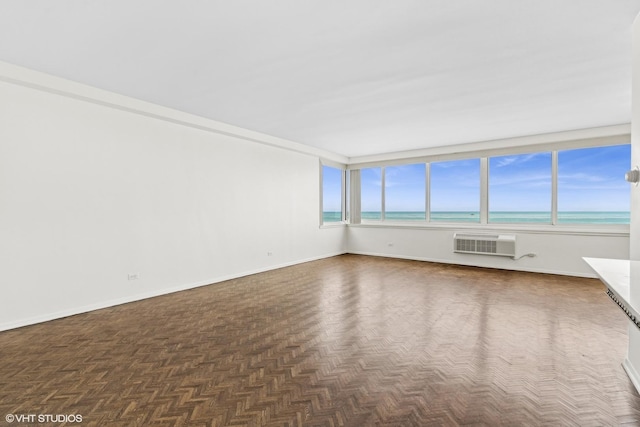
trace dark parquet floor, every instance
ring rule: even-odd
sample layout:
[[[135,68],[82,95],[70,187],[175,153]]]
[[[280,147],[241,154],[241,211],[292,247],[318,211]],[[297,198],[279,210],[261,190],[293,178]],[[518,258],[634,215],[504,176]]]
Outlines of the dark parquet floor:
[[[259,274],[195,289],[0,333],[0,425],[28,425],[5,420],[6,414],[80,414],[83,423],[51,423],[47,425],[118,426],[502,426],[607,426],[640,424],[640,398],[620,365],[626,355],[628,319],[606,296],[603,285],[597,280],[349,255],[345,255]]]

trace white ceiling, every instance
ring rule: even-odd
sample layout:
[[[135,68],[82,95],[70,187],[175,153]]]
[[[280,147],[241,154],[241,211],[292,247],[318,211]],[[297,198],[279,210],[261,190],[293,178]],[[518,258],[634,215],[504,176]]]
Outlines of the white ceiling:
[[[224,122],[339,153],[350,157],[625,123],[630,122],[631,88],[631,24],[640,10],[640,0],[203,0],[4,0],[0,2],[0,60]]]

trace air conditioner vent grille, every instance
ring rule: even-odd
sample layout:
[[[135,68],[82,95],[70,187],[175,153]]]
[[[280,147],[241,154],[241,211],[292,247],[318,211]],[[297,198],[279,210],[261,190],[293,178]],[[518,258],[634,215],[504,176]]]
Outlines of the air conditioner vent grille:
[[[508,256],[515,256],[515,236],[507,235],[478,235],[460,234],[456,233],[454,236],[454,252],[463,253]]]
[[[497,242],[495,241],[478,240],[468,239],[456,239],[456,251],[473,252],[496,253],[497,249]]]

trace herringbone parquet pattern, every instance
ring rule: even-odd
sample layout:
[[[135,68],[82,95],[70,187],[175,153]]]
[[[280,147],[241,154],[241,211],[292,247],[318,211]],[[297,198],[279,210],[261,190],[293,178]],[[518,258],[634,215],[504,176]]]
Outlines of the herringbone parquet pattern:
[[[620,365],[626,354],[628,320],[608,299],[601,284],[596,280],[347,255],[304,264],[187,291],[0,333],[0,425],[6,414],[82,414],[82,426],[382,426],[501,425],[589,426],[638,425],[640,418],[640,399]]]

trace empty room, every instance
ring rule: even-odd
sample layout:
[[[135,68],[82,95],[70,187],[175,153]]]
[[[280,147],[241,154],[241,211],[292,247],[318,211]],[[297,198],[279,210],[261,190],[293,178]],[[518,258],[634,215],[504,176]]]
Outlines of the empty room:
[[[486,1],[384,0],[188,0],[7,0],[0,3],[0,426],[593,426],[640,425],[640,20],[640,0]]]

